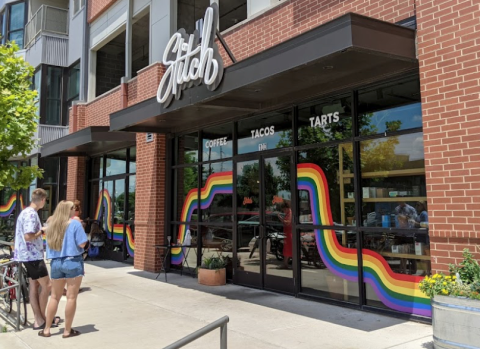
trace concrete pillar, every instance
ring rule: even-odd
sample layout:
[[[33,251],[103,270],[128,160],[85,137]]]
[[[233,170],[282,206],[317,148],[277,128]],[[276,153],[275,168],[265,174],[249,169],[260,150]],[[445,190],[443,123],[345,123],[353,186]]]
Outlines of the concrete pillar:
[[[96,76],[97,56],[97,52],[92,50],[91,49],[89,53],[88,72],[88,101],[91,101],[95,99],[96,93]]]

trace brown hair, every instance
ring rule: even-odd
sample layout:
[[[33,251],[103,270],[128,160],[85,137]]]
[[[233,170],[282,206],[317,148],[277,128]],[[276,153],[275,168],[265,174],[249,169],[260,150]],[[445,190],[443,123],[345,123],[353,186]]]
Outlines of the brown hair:
[[[31,201],[35,203],[37,203],[47,198],[47,194],[45,190],[40,188],[38,188],[34,190],[31,195]]]
[[[62,249],[63,242],[65,233],[67,229],[70,219],[71,211],[74,207],[74,204],[72,202],[62,200],[57,206],[46,231],[46,236],[48,245],[52,250],[59,251]]]

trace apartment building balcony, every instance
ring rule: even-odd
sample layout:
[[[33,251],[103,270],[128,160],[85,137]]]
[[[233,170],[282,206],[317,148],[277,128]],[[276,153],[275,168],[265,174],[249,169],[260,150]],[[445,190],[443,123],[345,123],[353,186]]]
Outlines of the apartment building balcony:
[[[69,126],[62,126],[39,124],[37,130],[34,136],[34,139],[38,140],[37,145],[32,151],[29,155],[39,154],[42,146],[50,142],[52,142],[69,134]]]
[[[69,24],[68,9],[59,8],[46,5],[42,5],[33,15],[25,27],[25,43],[26,53],[25,58],[34,68],[40,64],[46,64],[65,67],[68,66],[68,44]]]

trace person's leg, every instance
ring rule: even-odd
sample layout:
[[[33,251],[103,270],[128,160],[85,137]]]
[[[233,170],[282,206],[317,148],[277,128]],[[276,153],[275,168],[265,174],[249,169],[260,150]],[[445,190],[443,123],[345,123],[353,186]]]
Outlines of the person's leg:
[[[64,336],[70,335],[72,325],[74,316],[75,315],[77,298],[80,286],[83,278],[82,275],[74,278],[70,278],[66,280],[67,284],[67,302],[65,310],[65,323]]]
[[[41,288],[40,292],[38,296],[39,302],[39,308],[43,319],[46,319],[46,314],[45,316],[47,306],[48,298],[50,294],[52,288],[49,276],[46,276],[38,279],[38,283],[39,283]]]
[[[43,325],[45,321],[44,315],[42,315],[39,299],[39,289],[40,285],[38,281],[39,280],[34,280],[30,278],[29,285],[29,294],[30,304],[33,311],[34,317],[34,322],[33,327],[39,327]]]
[[[51,295],[46,311],[46,320],[45,327],[43,331],[43,335],[49,336],[51,327],[58,308],[58,304],[60,299],[61,299],[63,290],[65,286],[66,279],[52,279]]]

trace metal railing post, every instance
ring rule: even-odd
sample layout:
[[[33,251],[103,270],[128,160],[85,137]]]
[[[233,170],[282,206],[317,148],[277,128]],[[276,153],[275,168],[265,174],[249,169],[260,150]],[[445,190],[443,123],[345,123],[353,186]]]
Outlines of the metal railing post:
[[[224,324],[224,325],[220,327],[220,349],[227,349],[227,323]]]
[[[192,333],[177,341],[163,348],[166,349],[179,349],[210,332],[220,327],[220,349],[227,349],[227,324],[229,321],[229,316],[225,316]]]

